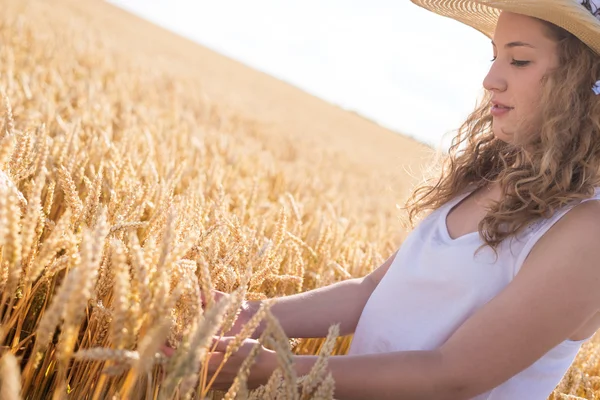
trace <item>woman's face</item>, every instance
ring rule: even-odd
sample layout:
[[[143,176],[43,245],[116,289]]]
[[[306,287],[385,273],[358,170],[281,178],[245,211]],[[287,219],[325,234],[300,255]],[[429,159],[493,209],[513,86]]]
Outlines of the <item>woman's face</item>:
[[[512,142],[519,121],[528,127],[526,134],[537,125],[541,114],[538,107],[542,87],[541,80],[546,73],[558,65],[557,44],[548,35],[546,26],[538,20],[524,15],[506,12],[502,12],[499,18],[492,43],[494,61],[483,83],[485,89],[491,92],[492,96],[493,133],[497,138],[506,142]]]

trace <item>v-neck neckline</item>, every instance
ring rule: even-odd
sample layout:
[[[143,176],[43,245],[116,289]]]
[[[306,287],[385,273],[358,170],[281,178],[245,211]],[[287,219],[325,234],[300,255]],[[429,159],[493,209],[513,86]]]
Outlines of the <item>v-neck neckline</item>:
[[[478,187],[474,187],[474,188],[462,194],[456,196],[454,200],[450,201],[443,212],[440,218],[442,234],[444,238],[448,243],[452,243],[475,236],[479,237],[479,232],[477,231],[467,233],[453,239],[450,235],[447,222],[447,218],[451,211],[459,205],[476,191]]]

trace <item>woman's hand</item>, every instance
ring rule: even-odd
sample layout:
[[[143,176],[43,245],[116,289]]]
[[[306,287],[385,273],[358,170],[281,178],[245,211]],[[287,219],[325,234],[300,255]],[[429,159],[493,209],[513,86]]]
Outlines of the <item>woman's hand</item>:
[[[207,355],[208,359],[208,383],[212,380],[214,375],[214,380],[209,389],[213,389],[227,391],[232,384],[236,376],[241,372],[240,368],[245,359],[250,355],[254,347],[258,345],[258,352],[249,370],[249,374],[246,383],[248,388],[253,389],[267,382],[269,378],[277,366],[277,358],[275,352],[264,347],[256,340],[252,339],[245,339],[238,351],[230,355],[226,362],[221,366],[223,360],[229,343],[235,338],[231,337],[225,337],[221,338],[215,337],[216,344],[215,351]]]
[[[223,333],[223,336],[234,336],[238,334],[242,328],[251,318],[256,312],[260,303],[256,302],[251,303],[245,300],[241,304],[241,309],[237,318],[237,319],[232,327],[229,331]],[[224,297],[229,297],[230,295],[226,293],[213,289],[212,292],[213,299],[215,302]],[[202,305],[203,309],[205,308],[206,300],[203,293],[201,295]]]
[[[241,309],[235,322],[230,330],[223,333],[223,337],[230,336],[234,336],[238,334],[244,325],[248,322],[258,309],[260,302],[249,302],[244,300],[241,305]],[[223,297],[228,297],[231,295],[214,289],[212,291],[212,297],[214,302],[218,301]],[[161,346],[162,353],[169,357],[173,355],[175,351],[174,349],[170,347],[168,343]],[[202,307],[204,310],[207,303],[203,293],[201,295]],[[254,335],[258,334],[256,331]]]

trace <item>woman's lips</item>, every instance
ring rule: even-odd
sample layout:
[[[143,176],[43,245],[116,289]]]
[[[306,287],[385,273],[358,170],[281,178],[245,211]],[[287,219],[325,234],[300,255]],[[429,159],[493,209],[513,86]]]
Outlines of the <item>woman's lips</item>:
[[[498,117],[506,115],[507,113],[513,109],[513,107],[509,107],[497,105],[493,105],[491,108],[491,113],[494,117]]]

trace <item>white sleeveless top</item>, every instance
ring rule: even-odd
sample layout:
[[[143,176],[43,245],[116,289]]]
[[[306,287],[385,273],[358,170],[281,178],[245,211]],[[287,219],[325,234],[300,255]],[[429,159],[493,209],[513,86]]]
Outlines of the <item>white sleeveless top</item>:
[[[399,351],[432,350],[441,346],[465,320],[504,289],[512,280],[519,270],[525,258],[539,238],[557,221],[580,201],[562,207],[552,217],[532,223],[525,231],[502,242],[498,248],[498,259],[494,264],[495,256],[490,247],[485,247],[474,257],[475,250],[483,243],[477,231],[452,239],[449,235],[445,219],[450,209],[470,194],[474,188],[467,192],[459,195],[424,218],[403,242],[391,266],[369,298],[359,320],[348,354],[363,354]],[[546,400],[568,370],[581,346],[589,338],[578,341],[565,340],[552,349],[530,366],[495,388],[474,398],[476,400],[510,400],[515,399]],[[597,188],[594,196],[581,202],[595,199],[600,201],[600,188]]]

